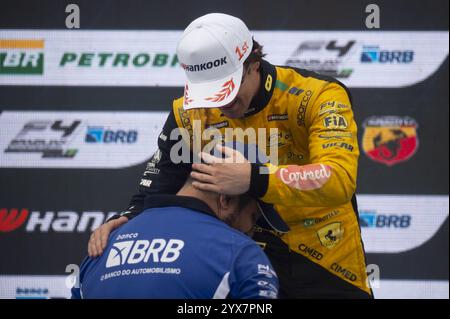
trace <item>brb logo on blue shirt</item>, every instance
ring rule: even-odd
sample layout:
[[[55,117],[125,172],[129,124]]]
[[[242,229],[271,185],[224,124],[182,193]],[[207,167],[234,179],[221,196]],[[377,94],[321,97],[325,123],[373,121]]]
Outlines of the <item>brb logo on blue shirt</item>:
[[[173,239],[168,240],[157,238],[150,241],[148,240],[134,240],[118,242],[113,244],[109,253],[106,263],[106,268],[109,268],[125,264],[134,265],[142,262],[146,263],[151,259],[155,263],[159,262],[162,263],[168,263],[176,261],[180,255],[180,252],[184,246],[183,240]]]

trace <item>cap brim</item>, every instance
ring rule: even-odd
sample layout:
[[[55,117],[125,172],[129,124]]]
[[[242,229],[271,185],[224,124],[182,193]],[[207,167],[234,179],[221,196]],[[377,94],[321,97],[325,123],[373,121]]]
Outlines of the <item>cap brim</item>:
[[[278,232],[285,233],[289,232],[290,229],[288,225],[286,224],[278,213],[273,206],[273,205],[265,203],[259,200],[257,200],[257,204],[260,211],[266,223],[273,229]]]
[[[187,79],[185,88],[183,106],[185,110],[196,108],[208,108],[221,107],[228,104],[234,100],[239,90],[241,83],[243,71],[243,65],[241,65],[235,72],[221,79],[210,82],[191,82]]]

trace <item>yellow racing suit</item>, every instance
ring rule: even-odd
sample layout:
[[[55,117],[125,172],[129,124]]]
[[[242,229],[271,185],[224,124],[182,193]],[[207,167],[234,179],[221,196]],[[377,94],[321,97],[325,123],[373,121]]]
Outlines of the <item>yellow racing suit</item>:
[[[228,128],[252,129],[266,141],[266,151],[275,141],[278,153],[277,163],[252,164],[250,193],[259,197],[264,201],[273,204],[290,228],[287,234],[274,233],[262,228],[256,228],[255,240],[260,241],[263,248],[270,242],[285,248],[285,253],[305,262],[288,266],[290,258],[277,262],[266,247],[266,251],[278,273],[284,273],[280,279],[280,288],[294,284],[300,286],[305,282],[305,286],[300,294],[291,294],[287,291],[286,296],[314,296],[349,297],[372,296],[371,288],[366,284],[366,272],[365,255],[361,238],[355,194],[359,151],[357,139],[357,128],[353,114],[350,94],[343,84],[330,77],[321,76],[313,72],[287,67],[279,67],[263,61],[260,68],[261,78],[260,90],[242,119],[227,119],[218,108],[183,110],[183,97],[173,101],[173,109],[159,138],[159,149],[151,159],[140,182],[139,191],[132,199],[126,214],[130,218],[140,212],[145,195],[157,192],[176,192],[184,182],[190,170],[189,163],[175,164],[171,162],[169,152],[174,143],[170,137],[172,128],[184,128],[192,137],[195,127],[194,123],[200,123],[202,132],[213,127],[225,136]],[[291,272],[303,272],[297,281],[288,277]],[[312,279],[308,275],[309,270],[316,272]],[[262,165],[269,174],[263,174]],[[350,294],[340,293],[351,290]],[[202,146],[206,145],[207,141],[202,141]],[[274,134],[271,129],[278,129]],[[332,286],[326,284],[333,281]]]

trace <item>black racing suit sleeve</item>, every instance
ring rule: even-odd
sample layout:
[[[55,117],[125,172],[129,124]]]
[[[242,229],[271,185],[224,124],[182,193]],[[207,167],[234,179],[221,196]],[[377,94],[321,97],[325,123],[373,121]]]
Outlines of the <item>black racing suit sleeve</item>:
[[[180,142],[183,143],[181,136],[174,140],[170,140],[171,132],[178,127],[173,111],[171,111],[166,121],[161,133],[158,138],[158,149],[154,154],[147,164],[145,170],[138,183],[138,191],[132,196],[127,210],[119,214],[112,216],[109,220],[115,219],[124,216],[130,220],[142,212],[144,208],[144,200],[147,195],[158,194],[175,194],[185,182],[191,170],[191,163],[173,163],[170,157],[170,152],[173,145]]]

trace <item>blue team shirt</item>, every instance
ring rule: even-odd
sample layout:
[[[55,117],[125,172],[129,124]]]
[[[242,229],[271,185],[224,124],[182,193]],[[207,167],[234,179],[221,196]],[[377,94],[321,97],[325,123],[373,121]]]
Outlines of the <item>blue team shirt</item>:
[[[268,259],[260,247],[246,235],[230,227],[214,216],[204,203],[195,198],[169,195],[153,196],[153,206],[166,205],[162,207],[150,207],[115,231],[111,233],[106,249],[102,255],[94,259],[87,257],[80,267],[80,287],[72,289],[72,298],[157,298],[184,299],[199,298],[203,299],[216,298],[276,298],[278,293],[278,279]],[[173,202],[177,203],[173,206],[166,206]]]

